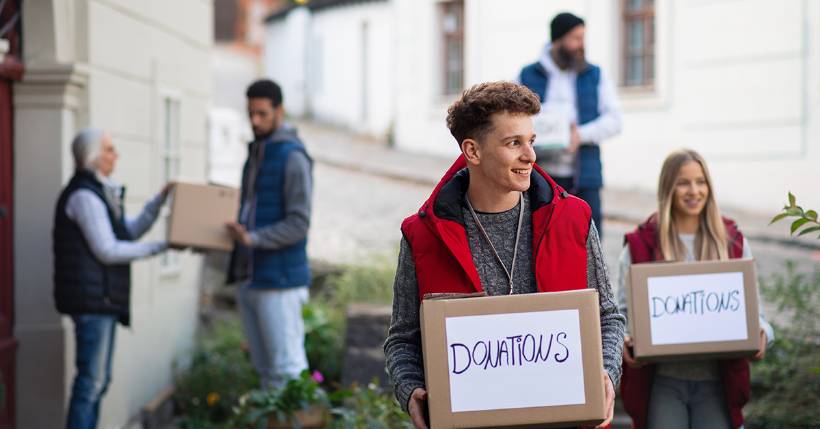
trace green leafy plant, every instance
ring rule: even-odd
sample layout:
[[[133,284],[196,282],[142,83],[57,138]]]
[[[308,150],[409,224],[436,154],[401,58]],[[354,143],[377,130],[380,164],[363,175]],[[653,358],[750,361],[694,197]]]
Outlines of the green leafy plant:
[[[395,273],[394,264],[387,255],[376,259],[365,265],[345,266],[340,274],[326,280],[324,285],[311,299],[303,309],[306,335],[305,340],[305,347],[310,367],[321,371],[325,377],[325,386],[337,387],[341,380],[341,357],[344,353],[344,342],[346,327],[346,309],[351,302],[389,303],[392,299],[392,286]]]
[[[752,366],[752,400],[747,413],[747,427],[773,429],[800,427],[820,429],[820,374],[820,267],[808,274],[796,272],[794,263],[788,263],[784,274],[775,275],[771,281],[761,281],[761,293],[768,302],[776,306],[781,323],[773,322],[776,334],[774,344],[763,359]]]
[[[233,409],[242,395],[258,386],[258,379],[243,347],[243,336],[238,320],[217,323],[211,332],[206,333],[194,351],[189,366],[177,365],[176,369],[174,401],[178,414],[183,416],[179,424],[185,429],[205,429],[220,428],[229,423],[233,415]]]
[[[343,355],[344,330],[345,324],[343,312],[319,300],[312,300],[303,307],[303,316],[305,327],[305,349],[310,368],[314,368],[323,374],[328,386],[338,384],[341,378],[341,361],[339,357]]]
[[[784,206],[783,211],[775,216],[769,224],[772,224],[788,217],[798,218],[792,222],[790,229],[791,235],[800,236],[820,231],[820,223],[818,220],[818,213],[814,210],[805,210],[801,207],[797,205],[796,197],[790,192],[788,194],[788,204]],[[820,238],[820,232],[817,237]]]
[[[330,409],[330,401],[326,393],[320,386],[321,375],[316,372],[312,374],[304,370],[299,377],[288,381],[284,388],[278,389],[255,390],[242,397],[239,406],[236,410],[238,423],[243,426],[261,429],[267,428],[269,420],[272,416],[280,423],[289,423],[298,428],[300,423],[292,417],[299,411],[307,410],[314,406],[326,409]]]
[[[331,425],[331,429],[356,429],[365,428],[370,429],[393,428],[412,428],[413,426],[407,414],[403,412],[392,395],[382,389],[378,384],[379,380],[375,379],[365,387],[354,385],[351,389],[337,392],[332,399],[339,402],[339,406],[333,409],[333,413],[336,418]]]

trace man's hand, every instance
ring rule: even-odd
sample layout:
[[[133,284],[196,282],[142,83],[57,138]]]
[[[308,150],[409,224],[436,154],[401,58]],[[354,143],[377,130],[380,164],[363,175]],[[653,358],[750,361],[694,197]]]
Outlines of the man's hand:
[[[752,361],[757,361],[761,360],[765,357],[766,351],[766,347],[768,340],[767,336],[764,330],[762,328],[760,331],[760,337],[759,350],[757,354],[752,357]]]
[[[160,192],[161,198],[163,203],[167,200],[170,194],[174,189],[178,182],[172,181],[166,184]]]
[[[427,393],[425,389],[421,388],[416,388],[412,393],[408,405],[408,412],[415,429],[428,429],[425,419],[425,417],[427,406]]]
[[[607,412],[607,416],[603,423],[596,427],[596,429],[603,428],[607,426],[612,422],[614,415],[614,407],[615,395],[614,386],[608,374],[603,370],[603,375],[605,386],[605,400]]]
[[[578,150],[581,144],[581,138],[578,129],[577,125],[573,123],[571,126],[570,134],[571,139],[570,140],[570,144],[565,150],[571,154],[575,154]]]
[[[629,367],[634,368],[640,368],[644,366],[644,364],[636,361],[632,354],[631,347],[633,346],[633,342],[630,336],[626,335],[624,339],[623,356],[624,361]]]
[[[247,247],[250,247],[252,243],[250,234],[244,226],[238,223],[234,222],[230,222],[225,224],[227,230],[231,237],[236,241]]]

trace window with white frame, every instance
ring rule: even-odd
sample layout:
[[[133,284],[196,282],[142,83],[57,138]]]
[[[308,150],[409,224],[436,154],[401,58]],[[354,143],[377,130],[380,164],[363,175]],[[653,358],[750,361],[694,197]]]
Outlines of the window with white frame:
[[[655,0],[622,0],[622,26],[623,30],[622,43],[622,76],[621,85],[627,87],[643,87],[652,88],[655,78]]]
[[[464,0],[453,0],[440,3],[440,29],[442,36],[442,89],[443,95],[452,95],[461,93],[464,85]]]
[[[180,169],[180,102],[178,97],[165,95],[162,99],[161,114],[161,163],[162,167],[161,176],[164,184],[175,180],[179,177]],[[175,251],[167,251],[162,254],[161,261],[161,268],[163,273],[170,273],[177,272],[180,268],[180,255]],[[170,218],[170,203],[163,208],[162,216],[165,230],[167,234]]]

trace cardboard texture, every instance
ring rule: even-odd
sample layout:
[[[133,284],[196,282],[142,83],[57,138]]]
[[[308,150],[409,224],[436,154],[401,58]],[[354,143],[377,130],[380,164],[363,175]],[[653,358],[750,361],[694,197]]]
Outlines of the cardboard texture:
[[[756,270],[754,260],[748,259],[735,260],[673,263],[655,263],[633,264],[630,269],[627,291],[629,325],[634,344],[633,353],[636,359],[647,362],[658,361],[723,358],[754,356],[759,350],[759,314]]]
[[[468,297],[442,296],[423,300],[421,307],[422,344],[431,429],[492,427],[501,428],[596,426],[606,418],[598,292],[590,289],[567,292],[485,297]],[[531,406],[538,401],[551,401],[570,405]],[[502,354],[499,347],[502,343],[509,344],[508,353]],[[495,362],[487,364],[486,356],[495,356]],[[471,411],[452,411],[458,409],[479,408]],[[479,339],[477,342],[462,340],[465,338]],[[545,324],[544,320],[554,320],[558,322]]]
[[[170,245],[190,246],[196,248],[231,251],[234,244],[225,227],[226,222],[235,221],[239,206],[239,192],[236,188],[186,183],[179,183],[175,186],[171,208],[167,239]]]

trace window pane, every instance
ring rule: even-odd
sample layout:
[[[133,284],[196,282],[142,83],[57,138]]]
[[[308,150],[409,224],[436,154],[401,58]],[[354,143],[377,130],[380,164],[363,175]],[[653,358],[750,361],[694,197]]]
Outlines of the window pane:
[[[442,62],[440,66],[442,80],[441,84],[442,92],[447,95],[459,93],[463,88],[463,19],[464,2],[459,0],[440,3],[440,26],[442,45]]]
[[[641,9],[644,5],[644,0],[627,0],[627,11],[636,11]]]
[[[451,40],[447,42],[446,63],[446,78],[445,89],[447,94],[454,94],[460,92],[463,86],[463,48],[461,40]]]
[[[637,20],[628,23],[628,45],[630,52],[635,53],[640,53],[643,51],[644,43],[644,25],[643,21]]]
[[[628,66],[626,76],[627,76],[626,83],[628,85],[644,85],[644,74],[643,70],[644,62],[644,57],[640,56],[630,56],[628,62]]]

